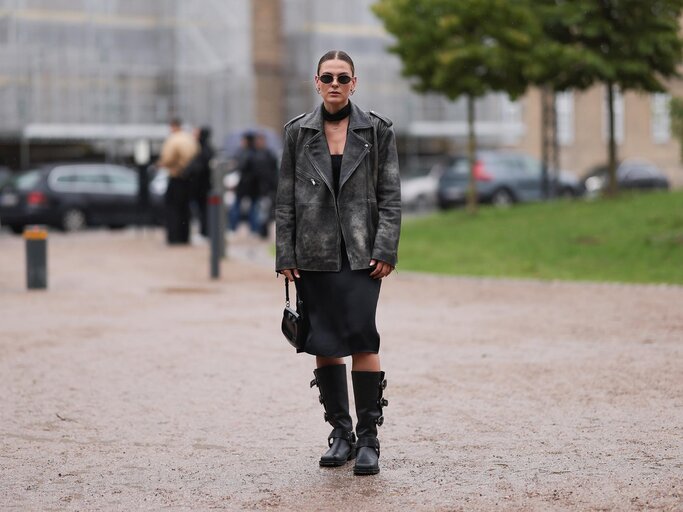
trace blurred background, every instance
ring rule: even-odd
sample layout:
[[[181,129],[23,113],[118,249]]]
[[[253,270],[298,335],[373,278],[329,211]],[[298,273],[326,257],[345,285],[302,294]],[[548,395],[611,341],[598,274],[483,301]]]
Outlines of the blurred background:
[[[158,154],[172,116],[182,118],[187,129],[204,125],[213,129],[213,143],[219,156],[230,158],[238,150],[242,133],[259,129],[276,155],[280,149],[282,125],[290,118],[312,109],[319,100],[312,82],[318,57],[330,49],[345,49],[355,60],[359,84],[355,100],[363,109],[373,109],[393,119],[397,136],[406,208],[452,207],[448,183],[438,181],[449,167],[453,178],[468,165],[458,160],[467,145],[466,99],[451,101],[437,94],[417,94],[402,75],[400,58],[386,51],[392,40],[372,10],[373,0],[330,2],[305,0],[5,0],[0,3],[0,180],[34,166],[63,161],[93,161],[132,165],[136,143],[149,142],[152,161]],[[670,97],[683,94],[683,83],[673,80],[667,93],[617,93],[614,99],[615,133],[623,175],[652,178],[646,187],[683,185],[679,144],[671,134]],[[606,87],[596,86],[585,91],[569,91],[556,94],[556,179],[562,181],[558,194],[577,195],[599,189],[605,170],[608,133]],[[515,166],[537,176],[542,143],[541,92],[533,88],[515,101],[498,92],[477,99],[476,129],[480,151],[512,151],[513,159],[483,153],[479,158],[485,178],[498,181],[498,166],[508,175]],[[510,197],[481,197],[492,202],[524,199],[520,183],[508,185]]]

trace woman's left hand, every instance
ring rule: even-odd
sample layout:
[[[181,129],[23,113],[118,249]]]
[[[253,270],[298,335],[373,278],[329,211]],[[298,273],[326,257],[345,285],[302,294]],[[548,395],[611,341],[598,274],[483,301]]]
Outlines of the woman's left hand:
[[[370,272],[370,277],[374,279],[381,279],[389,275],[395,268],[388,263],[373,259],[369,262],[371,267],[375,267],[371,273]]]

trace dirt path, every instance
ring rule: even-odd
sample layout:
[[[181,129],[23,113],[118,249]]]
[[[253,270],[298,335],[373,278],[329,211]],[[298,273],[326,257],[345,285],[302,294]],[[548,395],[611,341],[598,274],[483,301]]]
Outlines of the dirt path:
[[[144,236],[128,231],[50,236],[50,291],[25,292],[22,241],[0,233],[0,510],[198,510],[215,509],[238,510],[683,510],[683,287],[548,283],[421,276],[400,272],[384,283],[378,319],[388,380],[386,421],[381,430],[383,471],[376,477],[354,477],[350,466],[332,470],[316,467],[328,432],[315,391],[308,388],[313,360],[293,354],[278,332],[282,281],[276,280],[263,247],[237,240],[220,282],[209,283],[207,247],[166,248],[158,231]]]

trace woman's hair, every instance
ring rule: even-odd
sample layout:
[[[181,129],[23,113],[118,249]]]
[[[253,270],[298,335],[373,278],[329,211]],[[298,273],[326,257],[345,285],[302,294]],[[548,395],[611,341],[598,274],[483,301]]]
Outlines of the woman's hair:
[[[336,59],[341,60],[347,62],[350,66],[353,74],[355,74],[355,67],[353,61],[349,55],[345,52],[340,50],[332,50],[324,54],[320,59],[318,63],[317,70],[317,74],[321,73],[320,72],[320,68],[323,62]]]

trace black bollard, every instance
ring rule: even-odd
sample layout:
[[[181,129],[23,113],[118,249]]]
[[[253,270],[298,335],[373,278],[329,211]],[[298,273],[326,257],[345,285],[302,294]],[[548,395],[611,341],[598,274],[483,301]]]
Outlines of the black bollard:
[[[27,227],[24,231],[24,238],[26,242],[26,255],[27,285],[28,289],[47,289],[47,229],[43,226],[34,225]]]
[[[221,196],[212,193],[208,198],[208,207],[210,246],[210,275],[212,279],[216,279],[220,277],[220,261],[222,254],[222,246],[224,243],[224,238],[220,216],[221,216]]]

